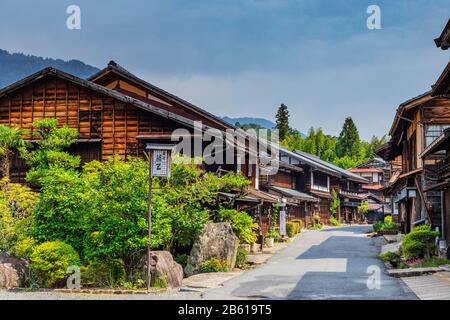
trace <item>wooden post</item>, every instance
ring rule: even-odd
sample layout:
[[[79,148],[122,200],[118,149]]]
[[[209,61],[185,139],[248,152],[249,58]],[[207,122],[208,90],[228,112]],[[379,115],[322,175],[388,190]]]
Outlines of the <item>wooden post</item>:
[[[152,150],[149,150],[149,181],[148,202],[148,235],[147,256],[147,288],[148,292],[150,290],[151,280],[151,270],[150,266],[151,254],[151,244],[150,242],[151,238],[152,216],[152,154],[153,154]]]

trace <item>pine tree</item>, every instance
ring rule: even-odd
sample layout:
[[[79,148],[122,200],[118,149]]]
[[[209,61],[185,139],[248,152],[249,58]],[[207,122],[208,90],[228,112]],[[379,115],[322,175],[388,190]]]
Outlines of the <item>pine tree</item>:
[[[286,105],[282,104],[281,105],[278,109],[276,116],[276,126],[275,128],[279,130],[279,138],[281,142],[283,140],[288,136],[289,132],[289,117],[290,117],[289,113],[288,108]]]
[[[336,148],[336,152],[338,157],[342,157],[347,156],[351,158],[357,157],[359,155],[360,145],[360,140],[358,131],[351,117],[345,119],[342,131],[341,131]]]

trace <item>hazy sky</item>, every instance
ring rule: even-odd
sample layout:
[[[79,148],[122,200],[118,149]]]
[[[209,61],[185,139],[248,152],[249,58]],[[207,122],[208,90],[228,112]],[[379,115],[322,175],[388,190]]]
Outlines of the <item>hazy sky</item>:
[[[353,116],[363,138],[385,134],[390,127],[396,107],[405,100],[429,90],[449,60],[450,52],[437,49],[433,41],[441,32],[450,15],[450,0],[328,0],[119,0],[115,1],[55,0],[0,0],[0,48],[11,51],[63,59],[78,59],[102,69],[109,60],[114,60],[143,78],[196,104],[217,115],[262,117],[272,120],[278,105],[283,102],[289,106],[291,114],[291,125],[305,132],[310,126],[321,127],[328,133],[338,135],[346,116]],[[67,30],[66,25],[66,8],[72,4],[80,5],[82,15],[82,30]],[[371,3],[381,7],[382,30],[368,30],[366,26],[367,8]]]

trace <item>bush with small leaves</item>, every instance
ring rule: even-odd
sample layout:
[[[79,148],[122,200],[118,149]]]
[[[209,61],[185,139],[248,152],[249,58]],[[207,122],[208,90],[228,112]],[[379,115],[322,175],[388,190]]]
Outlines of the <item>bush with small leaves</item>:
[[[248,254],[246,250],[242,247],[238,247],[237,253],[235,266],[240,269],[245,268],[245,267],[247,264],[247,256]]]
[[[34,248],[30,258],[32,271],[39,284],[43,287],[49,288],[62,286],[65,282],[68,276],[67,271],[68,266],[79,265],[80,261],[78,253],[73,248],[73,247],[65,243],[58,241],[53,242],[45,242]]]
[[[425,258],[429,259],[432,255],[436,249],[435,240],[439,233],[431,230],[430,226],[420,226],[415,228],[408,234],[404,237],[402,244],[402,251],[403,255],[406,259],[415,258]]]
[[[228,272],[229,270],[228,271],[227,261],[225,260],[219,260],[215,258],[211,258],[200,265],[200,272],[204,273],[223,272]]]

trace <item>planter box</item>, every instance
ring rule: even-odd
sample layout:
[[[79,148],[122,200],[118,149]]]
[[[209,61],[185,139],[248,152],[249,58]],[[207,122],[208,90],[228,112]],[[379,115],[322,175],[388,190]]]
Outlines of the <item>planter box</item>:
[[[383,231],[379,231],[376,233],[380,236],[387,235],[396,235],[398,234],[398,230],[381,230]]]
[[[274,239],[272,238],[265,238],[265,242],[266,246],[270,248],[274,246]]]
[[[258,253],[260,250],[261,245],[259,244],[255,243],[251,245],[251,247],[250,252],[253,253]]]

